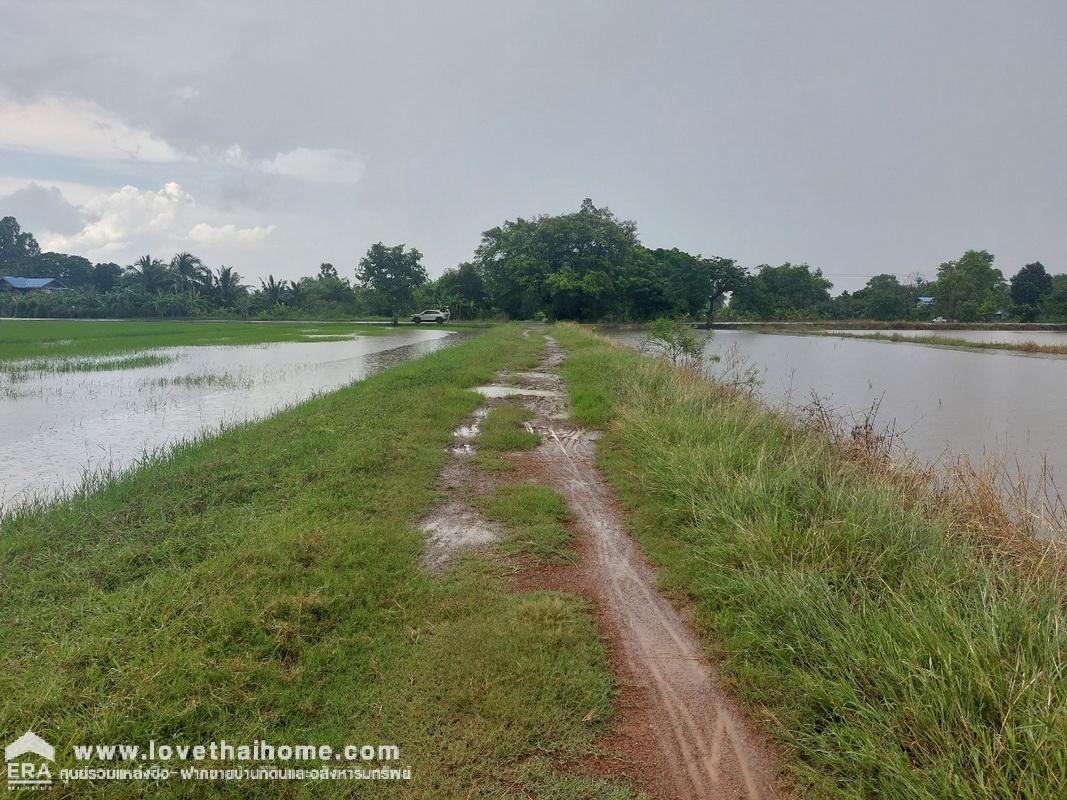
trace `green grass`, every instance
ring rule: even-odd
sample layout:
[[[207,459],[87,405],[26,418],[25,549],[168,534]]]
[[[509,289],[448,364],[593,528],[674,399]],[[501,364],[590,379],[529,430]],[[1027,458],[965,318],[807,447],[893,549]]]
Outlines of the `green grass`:
[[[8,376],[11,381],[22,381],[38,373],[66,373],[87,372],[142,368],[162,365],[173,361],[174,357],[155,354],[143,354],[145,355],[111,358],[67,358],[55,360],[40,359],[0,362],[0,373]]]
[[[782,416],[687,373],[606,344],[572,327],[553,331],[570,353],[562,369],[576,397],[597,397],[594,418],[610,418],[597,459],[632,516],[632,530],[659,571],[666,590],[691,602],[699,631],[729,684],[782,746],[787,768],[803,797],[969,799],[1067,797],[1067,619],[1062,578],[1029,574],[979,549],[942,514],[892,481],[873,476]]]
[[[608,659],[586,602],[556,592],[510,593],[501,566],[486,558],[466,558],[437,577],[421,568],[422,536],[411,524],[435,502],[434,481],[445,460],[453,426],[482,400],[468,388],[488,381],[498,367],[516,368],[536,355],[536,347],[510,325],[404,364],[261,421],[176,449],[170,456],[57,504],[18,511],[0,524],[0,728],[7,735],[32,729],[57,746],[58,767],[66,766],[71,743],[252,741],[397,744],[416,775],[410,785],[330,784],[328,796],[629,798],[626,786],[567,775],[557,767],[587,755],[609,721],[612,684]],[[190,784],[175,782],[151,789],[152,797],[324,796],[322,785],[260,782]],[[140,797],[145,788],[132,783],[78,785],[77,796]]]
[[[505,551],[528,553],[538,560],[556,564],[574,563],[575,558],[570,531],[563,525],[571,518],[563,497],[552,488],[529,483],[516,483],[501,485],[495,494],[482,500],[481,507],[486,516],[501,523],[507,532],[502,544]]]
[[[341,323],[281,322],[277,323],[237,322],[50,320],[0,320],[0,362],[17,359],[34,358],[56,359],[74,356],[97,356],[175,346],[224,345],[239,345],[294,341],[326,341],[347,339],[353,334],[368,336],[387,334],[396,330],[390,326]]]
[[[493,407],[482,421],[479,434],[475,443],[476,451],[474,461],[485,470],[497,472],[511,470],[511,465],[500,456],[505,452],[532,449],[540,443],[541,439],[540,435],[526,430],[523,424],[535,416],[532,412],[518,405],[507,404]]]
[[[478,447],[483,450],[497,452],[531,449],[540,444],[540,436],[525,429],[523,424],[536,416],[530,411],[522,407],[508,404],[492,408],[482,422],[480,433],[477,440]]]
[[[162,386],[197,387],[215,386],[232,388],[238,385],[237,379],[228,374],[206,373],[201,374],[159,378],[155,383]]]

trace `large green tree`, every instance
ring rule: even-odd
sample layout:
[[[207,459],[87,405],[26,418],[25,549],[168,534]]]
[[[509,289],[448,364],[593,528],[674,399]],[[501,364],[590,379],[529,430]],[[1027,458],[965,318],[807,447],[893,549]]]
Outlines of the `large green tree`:
[[[1067,274],[1059,274],[1052,277],[1052,287],[1050,291],[1044,298],[1041,313],[1042,319],[1050,321],[1067,322]]]
[[[917,287],[899,283],[897,276],[890,274],[880,274],[870,278],[864,288],[851,295],[851,307],[852,315],[865,319],[876,320],[901,320],[913,315],[917,302]]]
[[[122,274],[122,267],[113,262],[96,263],[93,268],[92,281],[93,286],[100,292],[107,292],[113,290],[118,284]]]
[[[32,258],[22,260],[20,274],[31,277],[47,277],[56,278],[68,287],[75,288],[93,284],[94,267],[92,263],[84,257],[53,252],[43,252]]]
[[[464,262],[454,268],[447,270],[433,283],[430,302],[435,305],[447,306],[455,319],[471,319],[476,317],[487,308],[487,296],[484,277],[479,266],[471,262]]]
[[[553,318],[592,320],[605,317],[618,307],[620,278],[631,268],[638,242],[635,222],[618,220],[607,207],[597,208],[588,197],[576,213],[509,221],[484,233],[476,255],[477,262],[484,272],[488,288],[495,304],[510,317],[529,318],[541,312]]]
[[[986,251],[967,250],[958,260],[943,263],[939,266],[934,294],[934,309],[942,316],[963,321],[973,321],[983,316],[991,315],[1002,305],[1006,304],[1007,295],[1004,277],[1000,270],[994,267],[994,256]]]
[[[40,254],[40,248],[33,234],[23,231],[15,217],[9,216],[0,219],[0,273],[5,274],[13,274],[18,275],[25,271],[25,266]]]
[[[824,277],[820,268],[812,268],[806,264],[794,264],[787,262],[778,266],[761,265],[754,274],[745,279],[734,291],[729,304],[732,312],[759,319],[815,318],[826,315],[831,301],[829,293],[833,283]]]
[[[414,291],[428,281],[427,274],[421,262],[422,254],[415,248],[408,249],[403,245],[388,247],[379,242],[371,247],[359,263],[356,273],[357,280],[365,287],[371,289],[382,298],[394,323],[398,323],[398,315],[400,310],[411,306],[414,300]]]
[[[1037,318],[1045,297],[1053,290],[1053,280],[1041,262],[1034,262],[1024,266],[1019,272],[1010,279],[1010,296],[1016,307],[1016,313],[1025,320],[1029,321]]]

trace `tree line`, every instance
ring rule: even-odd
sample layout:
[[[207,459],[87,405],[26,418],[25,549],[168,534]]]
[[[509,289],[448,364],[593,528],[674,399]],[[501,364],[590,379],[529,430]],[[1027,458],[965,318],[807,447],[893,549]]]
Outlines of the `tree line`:
[[[690,254],[677,248],[652,250],[639,242],[636,225],[587,200],[574,213],[510,220],[485,232],[472,258],[430,281],[417,248],[374,244],[354,267],[351,280],[331,263],[320,263],[317,274],[290,281],[269,277],[250,287],[231,266],[211,268],[187,251],[162,261],[147,254],[129,266],[92,262],[80,256],[41,252],[33,235],[22,231],[14,217],[0,219],[0,275],[56,278],[72,289],[68,292],[0,295],[0,314],[11,316],[112,317],[238,316],[244,318],[306,318],[397,317],[417,308],[448,307],[457,320],[490,317],[636,322],[667,316],[699,319],[762,320],[838,319],[927,320],[938,317],[966,322],[999,319],[1067,322],[1067,275],[1051,275],[1039,261],[1026,265],[1007,281],[988,251],[967,251],[959,259],[941,264],[930,282],[917,275],[904,283],[893,274],[874,275],[861,290],[830,296],[831,282],[809,264],[760,265],[749,271],[731,258]]]

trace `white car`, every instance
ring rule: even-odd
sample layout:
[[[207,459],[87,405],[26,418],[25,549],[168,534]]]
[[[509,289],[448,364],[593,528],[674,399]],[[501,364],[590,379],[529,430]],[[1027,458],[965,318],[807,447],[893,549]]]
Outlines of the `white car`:
[[[418,324],[424,322],[428,322],[443,323],[450,318],[450,314],[448,310],[428,309],[411,316],[411,322]]]

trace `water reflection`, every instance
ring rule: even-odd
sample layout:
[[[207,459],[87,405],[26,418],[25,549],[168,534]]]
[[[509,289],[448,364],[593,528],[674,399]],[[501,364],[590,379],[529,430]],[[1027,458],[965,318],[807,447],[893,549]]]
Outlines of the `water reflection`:
[[[1019,344],[1019,343],[1032,342],[1042,345],[1067,345],[1067,331],[1055,330],[999,330],[977,329],[964,330],[942,329],[889,329],[867,330],[852,329],[854,330],[829,330],[825,333],[840,333],[856,336],[873,334],[894,335],[909,337],[937,337],[987,343],[995,342]]]
[[[19,380],[0,378],[0,508],[10,508],[33,497],[50,497],[80,483],[87,471],[124,470],[145,454],[233,423],[264,417],[318,393],[334,390],[383,368],[443,347],[465,336],[430,328],[327,342],[288,342],[249,346],[176,347],[153,352],[170,357],[168,362],[143,368],[65,373],[32,373]]]

